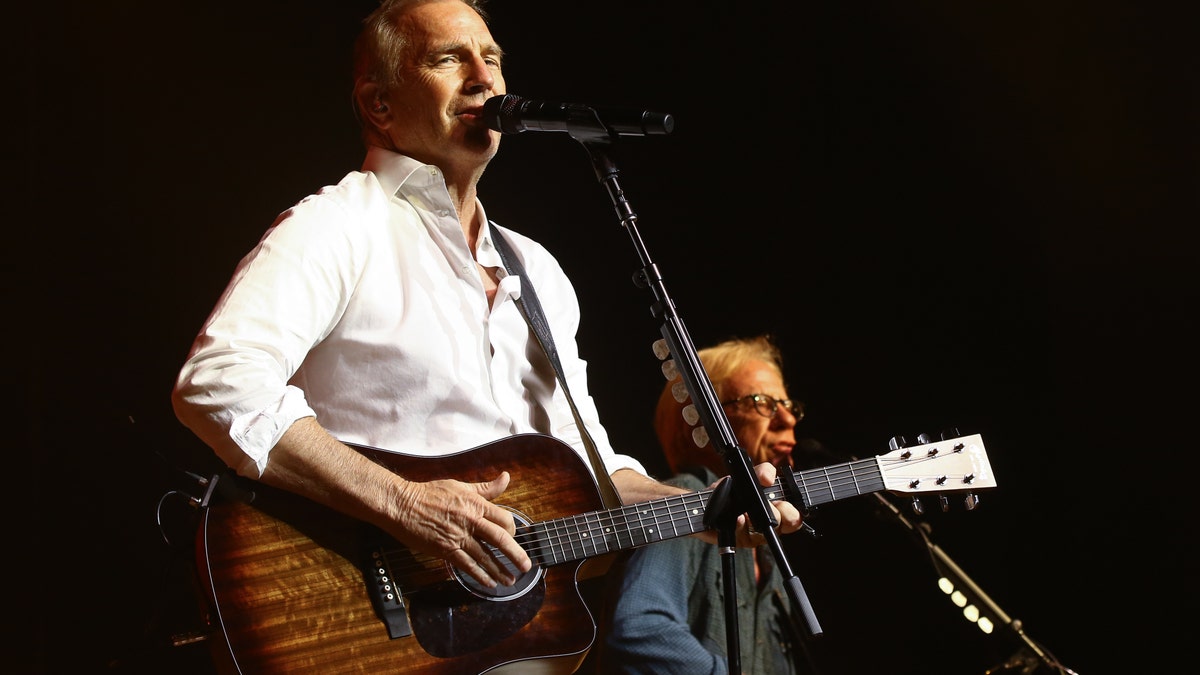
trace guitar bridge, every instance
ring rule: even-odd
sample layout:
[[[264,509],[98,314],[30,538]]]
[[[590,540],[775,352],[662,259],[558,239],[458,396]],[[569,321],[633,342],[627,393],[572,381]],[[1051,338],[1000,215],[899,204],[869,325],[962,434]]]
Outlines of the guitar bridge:
[[[413,634],[403,597],[395,576],[389,567],[387,558],[379,547],[372,547],[364,557],[365,562],[361,569],[368,594],[377,614],[385,625],[391,639],[410,636]]]

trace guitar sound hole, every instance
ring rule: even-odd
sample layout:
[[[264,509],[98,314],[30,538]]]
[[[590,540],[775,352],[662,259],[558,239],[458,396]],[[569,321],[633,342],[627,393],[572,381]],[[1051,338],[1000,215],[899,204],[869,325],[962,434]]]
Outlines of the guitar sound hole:
[[[501,560],[510,573],[516,574],[516,581],[511,585],[498,585],[492,589],[484,586],[468,574],[456,568],[452,568],[455,576],[461,585],[474,595],[484,600],[501,601],[509,601],[522,597],[538,584],[544,575],[545,571],[536,561],[528,572],[520,573],[508,558],[493,547],[493,551]],[[529,518],[512,508],[504,507],[512,513],[518,530],[530,524]]]

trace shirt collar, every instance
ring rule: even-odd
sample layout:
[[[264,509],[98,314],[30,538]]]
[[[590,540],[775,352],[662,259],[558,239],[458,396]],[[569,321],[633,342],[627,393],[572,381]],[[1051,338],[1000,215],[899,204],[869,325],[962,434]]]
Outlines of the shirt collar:
[[[382,188],[389,194],[395,194],[404,183],[416,172],[424,168],[432,168],[412,158],[378,146],[368,146],[367,153],[362,166],[362,171],[374,173]]]
[[[441,172],[437,167],[425,164],[408,156],[377,146],[368,146],[367,153],[362,166],[362,171],[374,173],[381,187],[388,194],[394,195],[416,172],[423,170]],[[492,228],[482,204],[477,197],[476,202],[478,214],[482,222],[476,254],[479,262],[488,267],[503,267],[499,254],[492,241]]]

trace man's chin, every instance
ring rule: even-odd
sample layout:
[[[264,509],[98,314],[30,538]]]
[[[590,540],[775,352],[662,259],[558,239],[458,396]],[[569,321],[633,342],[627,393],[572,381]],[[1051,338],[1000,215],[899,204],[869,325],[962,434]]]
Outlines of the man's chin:
[[[483,154],[490,159],[498,150],[500,143],[501,134],[485,127],[468,127],[463,137],[464,143],[472,150]]]

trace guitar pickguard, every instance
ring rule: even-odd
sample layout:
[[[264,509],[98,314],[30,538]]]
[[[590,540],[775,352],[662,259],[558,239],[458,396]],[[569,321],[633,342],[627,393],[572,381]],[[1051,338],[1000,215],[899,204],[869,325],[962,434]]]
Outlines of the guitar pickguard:
[[[491,611],[490,602],[481,603],[478,597],[457,584],[448,583],[442,589],[430,590],[417,594],[411,599],[409,614],[417,640],[427,653],[438,658],[457,658],[503,643],[527,625],[541,610],[546,594],[546,585],[537,574],[538,582],[530,586],[520,596],[504,599],[504,611]]]

